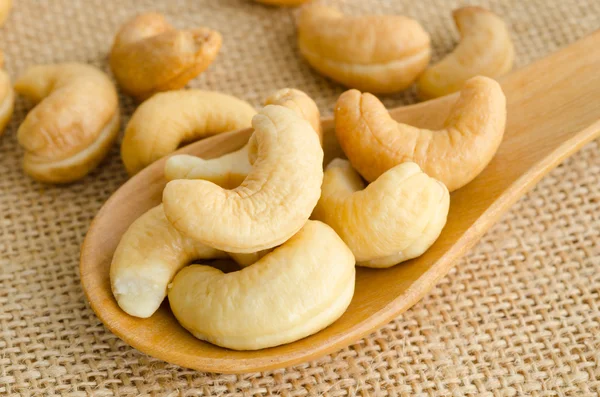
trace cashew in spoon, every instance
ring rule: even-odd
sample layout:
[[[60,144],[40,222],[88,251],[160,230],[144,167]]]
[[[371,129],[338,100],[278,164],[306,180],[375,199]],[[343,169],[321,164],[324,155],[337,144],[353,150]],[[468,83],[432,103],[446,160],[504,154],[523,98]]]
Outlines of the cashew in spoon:
[[[423,173],[415,163],[409,162],[400,164],[387,171],[366,187],[363,181],[347,160],[335,159],[328,166],[325,172],[321,197],[313,213],[312,217],[326,223],[336,231],[352,251],[356,258],[357,264],[361,266],[383,268],[420,256],[432,245],[439,235],[446,222],[449,206],[449,194],[447,188],[441,183]]]
[[[0,137],[3,133],[12,115],[14,107],[14,91],[8,75],[5,71],[1,69],[4,63],[3,53],[0,50]]]
[[[321,73],[349,87],[376,93],[390,93],[406,89],[426,67],[430,59],[430,37],[417,21],[403,16],[371,16],[353,17],[345,16],[334,8],[313,4],[302,7],[298,25],[298,43],[301,54],[311,66]]]
[[[207,266],[192,265],[181,270],[175,277],[168,291],[169,302],[173,313],[182,326],[198,338],[223,347],[239,350],[255,350],[284,344],[309,336],[328,326],[340,317],[349,305],[354,291],[355,271],[353,255],[341,239],[329,226],[317,221],[308,221],[301,230],[286,242],[251,266],[234,273],[223,274],[220,270]]]
[[[232,190],[226,190],[211,182],[203,180],[175,180],[168,183],[163,191],[163,202],[167,218],[184,234],[205,244],[228,252],[241,253],[250,253],[274,247],[286,241],[300,229],[309,217],[319,198],[323,176],[323,151],[311,125],[294,111],[278,105],[268,105],[254,117],[252,123],[255,131],[250,140],[249,151],[257,154],[252,169],[241,185]]]
[[[135,97],[140,100],[147,98],[157,92],[180,89],[189,81],[208,68],[215,58],[221,46],[222,40],[221,36],[218,32],[205,28],[200,28],[188,30],[178,30],[172,27],[165,19],[163,15],[156,13],[147,13],[135,17],[127,22],[117,34],[110,55],[110,64],[116,78],[124,92]]]
[[[426,99],[442,96],[460,90],[465,82],[472,77],[479,75],[495,78],[509,72],[513,65],[514,57],[514,49],[508,28],[505,23],[500,17],[484,8],[470,6],[457,9],[452,14],[461,37],[461,41],[454,51],[437,63],[426,69],[417,81],[419,97]]]
[[[167,294],[167,286],[180,269],[194,260],[218,258],[228,256],[223,252],[209,247],[185,237],[168,222],[164,214],[163,206],[159,205],[146,212],[131,225],[122,237],[113,257],[110,269],[111,288],[118,304],[124,311],[133,316],[144,318],[150,317],[159,307]]]
[[[0,26],[2,26],[6,21],[8,17],[10,10],[12,6],[12,0],[0,0]]]
[[[180,90],[157,94],[140,105],[133,114],[126,128],[121,148],[121,156],[124,164],[130,175],[135,174],[151,163],[162,157],[171,153],[184,143],[191,142],[213,135],[228,131],[249,127],[252,119],[256,112],[250,104],[235,97],[221,93],[201,90]]]
[[[107,75],[98,69],[89,65],[76,63],[35,66],[27,70],[15,83],[15,91],[37,103],[19,127],[18,138],[20,145],[25,149],[24,166],[25,172],[39,181],[54,183],[66,183],[78,180],[86,175],[97,166],[106,155],[116,138],[119,130],[119,117],[118,96],[114,85]]]
[[[372,182],[385,172],[400,163],[411,161],[417,163],[426,174],[444,183],[451,192],[460,188],[476,177],[492,159],[500,144],[504,133],[506,118],[506,99],[499,84],[490,78],[478,76],[471,79],[465,84],[442,129],[437,131],[416,128],[393,120],[381,102],[374,96],[368,93],[362,94],[356,90],[350,90],[341,95],[336,105],[335,114],[335,126],[337,138],[344,152],[356,170],[368,181]]]
[[[249,158],[248,145],[244,145],[241,149],[214,159],[203,159],[197,156],[183,155],[170,156],[165,165],[165,176],[167,180],[184,179],[202,179],[210,181],[222,187],[230,189],[239,186],[251,170],[251,163]],[[280,105],[295,111],[309,122],[318,135],[322,141],[322,133],[320,119],[320,113],[316,104],[309,96],[300,90],[285,88],[277,91],[265,101],[265,105]]]

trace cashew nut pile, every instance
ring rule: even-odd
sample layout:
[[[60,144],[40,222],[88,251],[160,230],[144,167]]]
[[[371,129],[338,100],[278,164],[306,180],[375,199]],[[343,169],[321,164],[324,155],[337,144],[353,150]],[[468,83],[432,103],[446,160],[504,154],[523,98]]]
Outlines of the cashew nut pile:
[[[191,141],[233,130],[252,127],[252,136],[243,148],[215,159],[175,154],[165,162],[166,181],[161,204],[149,210],[132,223],[119,242],[110,267],[111,288],[119,306],[130,315],[142,318],[152,317],[166,296],[177,321],[199,339],[231,349],[254,350],[288,343],[318,332],[338,319],[351,302],[355,286],[355,265],[382,269],[421,256],[436,242],[446,224],[450,203],[450,193],[472,181],[490,162],[502,141],[506,120],[506,99],[499,84],[493,79],[511,69],[515,52],[506,25],[497,15],[478,7],[463,7],[453,14],[462,39],[454,51],[428,69],[431,52],[430,36],[417,21],[403,16],[346,16],[334,8],[311,4],[303,7],[297,20],[299,53],[319,72],[351,88],[340,96],[335,107],[335,134],[347,159],[334,159],[323,170],[323,137],[319,109],[313,100],[301,90],[286,88],[273,93],[259,112],[243,100],[218,92],[180,88],[212,64],[221,46],[221,34],[207,28],[179,30],[169,25],[161,14],[151,13],[135,16],[118,31],[110,55],[110,66],[123,92],[143,101],[126,126],[121,149],[121,158],[130,176]],[[32,66],[18,78],[13,89],[36,104],[19,126],[17,139],[24,150],[24,170],[38,181],[67,184],[85,176],[103,160],[118,136],[120,116],[117,89],[106,73],[92,66],[76,63]],[[460,90],[443,127],[436,131],[396,122],[374,93],[392,93],[409,87],[416,79],[420,96],[431,98]],[[15,97],[7,74],[0,68],[0,135],[11,116]],[[241,270],[225,273],[205,263],[190,265],[193,261],[208,261],[225,257],[237,262]],[[259,3],[294,6],[306,0],[255,0]],[[0,25],[5,19],[12,2],[0,0]]]
[[[251,350],[286,344],[317,332],[339,318],[350,303],[354,291],[355,265],[374,268],[390,267],[422,255],[435,243],[447,222],[451,192],[471,182],[493,158],[503,137],[506,120],[506,99],[499,84],[491,78],[505,72],[512,64],[513,50],[504,23],[488,11],[471,6],[456,11],[455,20],[464,39],[454,52],[422,74],[430,59],[430,37],[417,22],[401,16],[347,17],[333,8],[311,4],[301,10],[298,26],[299,51],[316,70],[346,85],[373,92],[386,93],[403,89],[419,78],[419,90],[428,96],[460,90],[443,127],[435,131],[396,122],[376,96],[353,89],[341,94],[335,108],[335,135],[347,159],[334,159],[323,169],[322,133],[319,109],[310,97],[298,89],[281,89],[268,98],[258,114],[249,104],[227,95],[197,90],[176,91],[157,94],[140,106],[127,126],[121,152],[126,169],[133,174],[185,143],[210,135],[251,126],[254,130],[247,144],[240,149],[211,160],[189,155],[174,155],[166,160],[164,172],[167,182],[161,204],[140,217],[123,236],[113,258],[110,275],[113,292],[121,309],[133,316],[150,317],[167,295],[177,321],[199,339],[230,349]],[[241,269],[227,274],[206,263],[188,266],[192,261],[231,258]],[[294,5],[300,1],[269,0],[264,3]]]

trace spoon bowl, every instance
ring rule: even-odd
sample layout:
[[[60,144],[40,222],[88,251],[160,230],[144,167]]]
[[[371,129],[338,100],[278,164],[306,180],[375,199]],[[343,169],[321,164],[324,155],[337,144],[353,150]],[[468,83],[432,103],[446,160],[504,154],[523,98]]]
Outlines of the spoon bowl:
[[[257,351],[234,351],[218,347],[197,339],[180,326],[172,314],[166,301],[152,317],[144,319],[129,316],[118,307],[110,289],[109,270],[112,256],[121,237],[131,223],[150,208],[160,203],[165,181],[163,173],[165,158],[157,161],[129,180],[110,197],[92,222],[81,250],[80,273],[82,286],[93,310],[108,328],[127,343],[141,351],[166,361],[197,370],[226,373],[238,373],[278,368],[310,360],[345,347],[391,320],[419,301],[456,262],[500,217],[519,198],[547,173],[567,157],[600,135],[600,51],[600,32],[596,32],[566,48],[502,79],[501,83],[507,97],[508,119],[504,140],[493,160],[475,180],[451,195],[451,205],[447,223],[437,242],[421,257],[387,269],[358,268],[355,294],[349,308],[341,318],[319,333],[289,344]],[[457,96],[450,96],[392,110],[391,114],[397,120],[421,127],[440,128]],[[223,134],[194,143],[178,151],[208,158],[219,156],[242,147],[247,142],[252,130],[243,130]],[[325,119],[323,123],[326,162],[342,154],[333,132],[333,120]]]

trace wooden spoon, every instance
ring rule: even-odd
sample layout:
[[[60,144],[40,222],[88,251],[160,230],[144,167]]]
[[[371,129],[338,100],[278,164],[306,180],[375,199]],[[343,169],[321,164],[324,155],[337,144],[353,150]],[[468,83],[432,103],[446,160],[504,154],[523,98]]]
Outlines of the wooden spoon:
[[[120,310],[111,292],[109,280],[109,266],[117,243],[129,225],[140,215],[160,202],[165,181],[163,175],[164,159],[157,161],[123,185],[105,204],[94,219],[82,247],[80,269],[82,285],[93,310],[109,329],[130,345],[148,354],[172,363],[203,371],[235,373],[273,369],[310,360],[345,347],[393,319],[419,301],[457,261],[499,218],[520,197],[555,166],[600,134],[600,35],[599,31],[552,55],[504,78],[501,83],[508,99],[508,118],[505,138],[496,156],[480,176],[468,185],[452,194],[450,214],[446,226],[439,239],[429,251],[419,258],[388,269],[358,269],[355,295],[348,310],[338,321],[319,333],[290,344],[258,351],[231,351],[198,340],[179,325],[171,313],[167,301],[149,320],[132,317]],[[441,125],[456,96],[452,96],[392,110],[395,119],[419,126],[434,128]],[[239,148],[246,143],[252,131],[244,130],[224,134],[189,145],[178,152],[208,157],[218,156]],[[334,137],[332,120],[326,119],[323,123],[326,138],[325,147],[327,160],[339,155],[340,151]]]

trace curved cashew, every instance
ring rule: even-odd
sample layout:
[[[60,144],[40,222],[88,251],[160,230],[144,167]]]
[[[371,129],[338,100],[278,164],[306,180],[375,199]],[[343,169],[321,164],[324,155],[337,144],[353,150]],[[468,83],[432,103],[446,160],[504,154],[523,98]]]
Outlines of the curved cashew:
[[[293,7],[294,6],[298,6],[310,0],[254,0],[259,3],[268,5],[285,6]]]
[[[222,40],[221,36],[218,32],[205,28],[200,28],[188,30],[178,30],[172,27],[165,19],[163,15],[155,13],[148,13],[137,16],[125,23],[116,36],[110,55],[110,64],[116,78],[124,92],[135,97],[140,100],[147,98],[157,92],[180,89],[189,81],[208,68],[215,58],[221,46]]]
[[[359,175],[346,160],[335,159],[328,166],[325,172],[321,197],[313,213],[312,217],[326,223],[336,231],[352,251],[356,258],[358,265],[370,267],[388,267],[423,254],[438,237],[446,222],[449,206],[449,194],[447,188],[441,183],[423,173],[417,164],[409,162],[400,164],[387,171],[366,187]]]
[[[0,50],[0,137],[4,132],[6,126],[10,120],[14,109],[14,91],[8,75],[5,71],[1,69],[4,63],[3,54]]]
[[[216,92],[197,90],[182,90],[156,94],[151,98],[140,105],[133,114],[126,128],[121,148],[121,156],[124,164],[130,175],[135,174],[154,161],[176,150],[181,144],[198,140],[213,135],[228,131],[249,127],[252,118],[256,113],[255,109],[246,102],[232,96]]]
[[[501,18],[484,8],[470,6],[457,9],[453,13],[454,20],[461,37],[461,41],[453,51],[439,62],[426,69],[424,73],[419,77],[417,84],[419,96],[424,99],[428,99],[446,95],[459,90],[468,79],[478,75],[490,77],[498,77],[510,71],[513,65],[514,57],[514,49],[507,26]]]
[[[286,242],[251,266],[234,273],[224,274],[213,267],[193,265],[185,268],[176,275],[168,293],[171,309],[181,325],[198,338],[220,346],[238,350],[253,350],[275,346],[291,342],[315,333],[337,320],[347,308],[353,295],[355,276],[354,258],[350,250],[330,227],[317,221],[308,221],[301,230]]]
[[[431,53],[429,36],[417,21],[403,16],[374,16],[352,17],[345,16],[336,9],[320,5],[307,5],[302,8],[298,24],[298,44],[301,53],[311,66],[321,73],[349,87],[376,93],[390,93],[406,89],[428,65]]]
[[[213,159],[206,160],[195,156],[183,155],[170,156],[165,165],[165,176],[167,180],[184,179],[202,179],[210,181],[224,188],[232,189],[240,185],[252,168],[247,144],[239,150]],[[319,109],[313,100],[306,94],[300,90],[285,88],[276,92],[265,101],[265,105],[280,105],[295,111],[310,123],[322,143],[322,133]]]
[[[291,110],[278,105],[268,105],[254,117],[252,123],[255,131],[250,140],[250,152],[255,151],[257,157],[251,171],[241,185],[232,190],[226,190],[211,182],[202,180],[175,180],[168,183],[163,191],[163,201],[166,215],[176,228],[186,235],[215,248],[234,253],[250,253],[277,246],[287,240],[303,226],[317,202],[321,193],[323,152],[317,137],[309,123]]]
[[[8,17],[10,10],[12,6],[12,0],[0,0],[0,26],[2,26],[6,21]]]
[[[74,181],[83,177],[96,167],[106,155],[117,137],[119,126],[119,117],[118,96],[114,85],[105,73],[92,66],[78,63],[61,64],[36,66],[29,69],[15,82],[15,91],[35,102],[39,102],[28,114],[18,130],[18,139],[21,146],[25,149],[24,168],[27,173],[39,181],[55,183],[65,183]]]
[[[167,286],[179,270],[194,260],[227,257],[225,253],[189,239],[177,231],[167,220],[164,214],[163,206],[159,205],[146,212],[131,225],[122,237],[113,257],[110,269],[111,288],[118,304],[124,311],[133,316],[144,318],[150,317],[159,307],[167,294]]]
[[[445,123],[444,129],[436,131],[421,129],[394,121],[381,102],[374,96],[367,93],[363,94],[355,90],[348,91],[341,95],[336,105],[335,114],[335,127],[337,136],[341,146],[354,168],[368,181],[373,181],[386,171],[398,164],[409,161],[415,162],[430,176],[444,183],[451,192],[460,188],[476,177],[492,159],[500,144],[504,133],[506,118],[506,99],[499,84],[490,78],[476,77],[469,80],[464,86]]]

